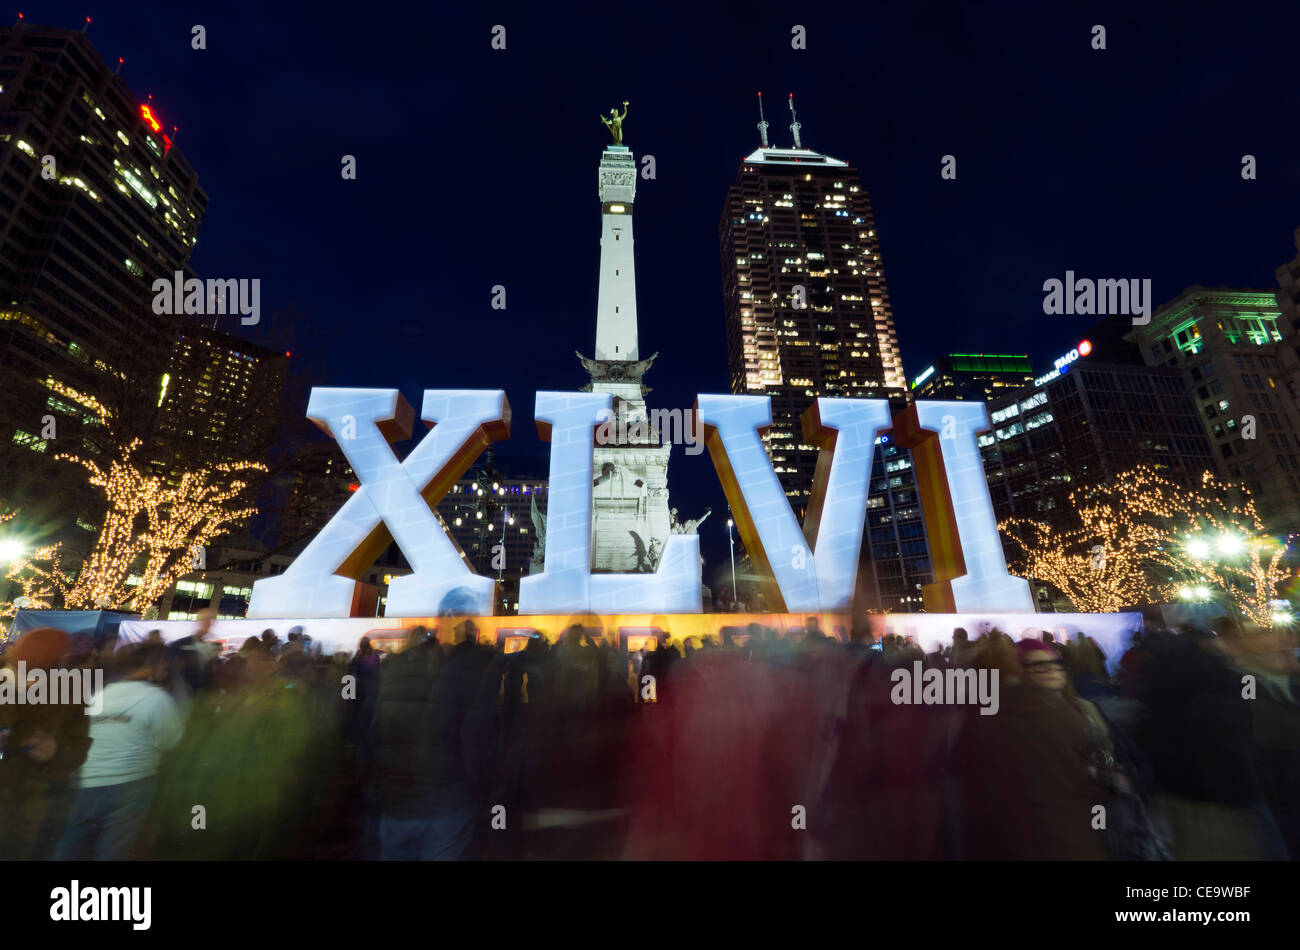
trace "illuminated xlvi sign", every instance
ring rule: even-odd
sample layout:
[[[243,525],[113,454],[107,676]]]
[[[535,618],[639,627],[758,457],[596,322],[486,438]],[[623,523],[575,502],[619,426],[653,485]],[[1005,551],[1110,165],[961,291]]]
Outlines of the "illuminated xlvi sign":
[[[766,580],[769,607],[788,612],[848,611],[853,602],[876,438],[885,430],[912,453],[936,582],[923,591],[931,611],[1034,610],[1028,583],[1007,571],[976,438],[990,426],[983,403],[920,400],[893,418],[886,400],[818,398],[803,417],[805,439],[822,447],[805,522],[800,526],[762,445],[761,434],[772,422],[768,396],[700,395],[695,409],[747,551]],[[435,617],[450,596],[463,613],[492,614],[495,581],[476,574],[433,508],[490,442],[509,435],[510,411],[503,391],[426,390],[421,416],[432,431],[400,462],[388,444],[410,436],[413,411],[397,390],[313,389],[306,415],[336,439],[360,481],[358,489],[283,575],[254,582],[248,617],[334,617],[374,615],[374,591],[359,580],[391,540],[396,540],[414,573],[391,581],[386,615]],[[545,571],[521,580],[519,613],[697,613],[703,610],[697,536],[671,536],[654,573],[591,573],[592,449],[601,414],[609,410],[609,395],[543,392],[538,394],[535,415],[541,435],[551,443]]]

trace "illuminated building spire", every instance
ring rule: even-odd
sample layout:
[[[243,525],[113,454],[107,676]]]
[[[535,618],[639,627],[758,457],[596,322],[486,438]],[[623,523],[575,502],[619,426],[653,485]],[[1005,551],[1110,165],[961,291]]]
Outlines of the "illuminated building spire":
[[[794,145],[796,149],[802,148],[800,134],[801,125],[797,119],[793,102],[793,93],[790,92],[788,102],[792,117],[792,123],[789,127],[792,132],[794,140]]]
[[[760,121],[757,126],[760,132],[761,142],[761,146],[765,148],[769,147],[768,137],[767,132],[769,125],[763,113],[762,96],[761,90],[758,93],[758,101],[760,113]]]

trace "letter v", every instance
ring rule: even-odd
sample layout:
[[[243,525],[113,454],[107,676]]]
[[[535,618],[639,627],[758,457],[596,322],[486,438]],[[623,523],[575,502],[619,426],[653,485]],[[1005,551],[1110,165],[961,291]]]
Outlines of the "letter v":
[[[820,398],[803,414],[804,439],[821,447],[803,530],[799,525],[759,437],[771,424],[770,396],[699,395],[695,406],[706,432],[706,442],[747,551],[764,578],[772,578],[765,590],[769,607],[779,612],[844,610],[851,607],[860,552],[871,468],[877,434],[891,424],[887,399]],[[799,559],[796,548],[813,548],[813,554]]]
[[[493,614],[494,581],[473,574],[463,553],[433,508],[489,443],[509,436],[510,410],[504,391],[425,390],[422,419],[433,427],[403,462],[399,462],[388,443],[410,437],[413,410],[397,390],[334,388],[313,388],[306,415],[329,434],[345,432],[345,418],[352,415],[357,436],[339,440],[339,445],[362,484],[302,552],[284,574],[255,582],[247,617],[340,617],[372,614],[373,604],[362,603],[366,587],[358,580],[394,538],[415,572],[389,584],[387,616],[435,616],[444,595],[463,587],[472,610],[481,616]]]

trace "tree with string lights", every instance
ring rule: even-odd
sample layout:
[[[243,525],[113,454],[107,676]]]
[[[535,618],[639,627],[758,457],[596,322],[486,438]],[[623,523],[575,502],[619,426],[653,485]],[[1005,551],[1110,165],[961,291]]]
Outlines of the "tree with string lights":
[[[196,569],[194,553],[257,511],[244,502],[257,474],[266,472],[266,466],[258,462],[222,461],[181,468],[159,469],[147,460],[144,444],[139,438],[121,441],[119,447],[109,452],[60,453],[56,458],[79,466],[87,473],[86,483],[101,495],[107,507],[92,546],[74,580],[64,574],[58,545],[47,545],[14,562],[6,576],[19,584],[34,606],[52,606],[58,600],[65,609],[117,608],[142,613],[154,606],[177,579]],[[96,414],[104,431],[111,435],[114,420],[105,406],[91,397],[81,396],[78,403]],[[13,612],[12,602],[0,608]]]
[[[207,545],[234,524],[253,515],[256,509],[240,503],[250,483],[246,475],[267,470],[257,462],[225,462],[181,472],[174,479],[152,473],[140,457],[141,443],[135,439],[105,465],[95,458],[67,454],[58,457],[79,464],[89,473],[89,484],[101,490],[108,505],[101,529],[74,587],[64,596],[66,606],[75,609],[98,605],[123,606],[140,613],[156,604],[173,582],[195,569],[194,551]],[[138,568],[139,583],[129,586],[128,581]]]
[[[1152,553],[1159,542],[1158,532],[1132,515],[1128,509],[1094,493],[1078,489],[1070,494],[1078,524],[1065,528],[1026,518],[1010,518],[998,525],[1003,534],[1020,553],[1013,558],[1012,572],[1050,585],[1068,599],[1075,610],[1091,613],[1114,612],[1128,605],[1151,601],[1155,592],[1148,570]]]
[[[18,585],[20,593],[9,600],[0,602],[0,619],[12,619],[20,606],[32,609],[48,609],[61,602],[71,583],[62,566],[60,543],[47,544],[28,551],[22,541],[14,537],[6,537],[0,544],[0,562],[6,565],[5,579]],[[0,526],[9,523],[16,517],[17,512],[8,512],[0,515]]]
[[[1159,547],[1156,559],[1169,578],[1160,588],[1165,599],[1206,599],[1202,587],[1219,594],[1253,623],[1269,628],[1275,624],[1275,603],[1285,582],[1296,574],[1288,543],[1268,534],[1249,491],[1219,481],[1208,471],[1202,478],[1199,491],[1180,493],[1169,506],[1153,506],[1153,514],[1164,517],[1166,512],[1176,512],[1179,531]],[[1138,505],[1146,505],[1150,500],[1140,495]]]
[[[1064,528],[1027,518],[1009,518],[998,526],[1018,554],[1012,558],[1013,572],[1050,585],[1066,597],[1077,611],[1108,612],[1132,605],[1196,597],[1214,587],[1231,604],[1238,605],[1249,619],[1264,626],[1273,625],[1273,602],[1282,583],[1293,574],[1286,545],[1267,535],[1249,492],[1204,473],[1194,491],[1145,465],[1126,471],[1105,484],[1078,488],[1068,496],[1073,523]]]

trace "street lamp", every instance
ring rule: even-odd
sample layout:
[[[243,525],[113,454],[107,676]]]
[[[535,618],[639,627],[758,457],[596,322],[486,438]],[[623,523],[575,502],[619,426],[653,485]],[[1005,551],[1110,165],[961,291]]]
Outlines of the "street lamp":
[[[513,518],[510,517],[507,509],[503,506],[503,517],[501,543],[502,547],[498,570],[498,582],[503,581],[503,575],[506,545],[506,531],[508,523],[513,523]]]
[[[24,545],[16,539],[9,538],[0,541],[0,563],[7,563],[20,559],[24,553]]]
[[[1271,613],[1271,621],[1274,626],[1288,626],[1292,624],[1294,620],[1294,616],[1292,612],[1290,603],[1283,599],[1276,599],[1269,602]]]
[[[1241,553],[1244,546],[1243,539],[1236,535],[1227,533],[1220,535],[1217,541],[1218,548],[1221,553],[1228,556],[1234,556]]]
[[[731,564],[731,568],[733,580],[733,606],[738,600],[738,595],[737,591],[734,552],[733,520],[729,518],[727,524],[729,539]]]

